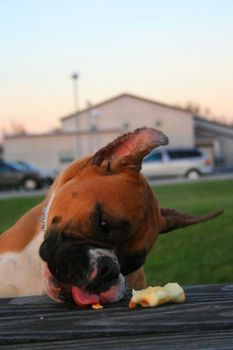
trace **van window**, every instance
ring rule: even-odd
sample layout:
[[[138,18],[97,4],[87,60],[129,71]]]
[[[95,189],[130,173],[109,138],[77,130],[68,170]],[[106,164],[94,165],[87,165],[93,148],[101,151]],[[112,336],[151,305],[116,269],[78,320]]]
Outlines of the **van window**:
[[[162,158],[162,154],[159,152],[155,152],[157,153],[152,153],[148,155],[148,156],[144,158],[144,162],[161,162]]]
[[[183,150],[169,150],[167,151],[170,158],[173,159],[180,159],[191,158],[200,157],[202,155],[200,151],[196,149],[185,149]]]

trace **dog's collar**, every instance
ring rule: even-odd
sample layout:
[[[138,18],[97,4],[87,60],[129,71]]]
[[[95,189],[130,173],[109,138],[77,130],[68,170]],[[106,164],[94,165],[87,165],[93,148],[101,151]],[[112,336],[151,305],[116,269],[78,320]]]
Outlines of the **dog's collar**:
[[[46,211],[47,207],[44,207],[42,210],[42,220],[41,231],[45,231],[46,229],[46,215],[47,209]]]
[[[51,206],[53,200],[55,196],[55,192],[52,192],[52,193],[47,203],[43,209],[42,210],[42,220],[41,231],[46,231],[47,227],[47,218],[49,210]]]

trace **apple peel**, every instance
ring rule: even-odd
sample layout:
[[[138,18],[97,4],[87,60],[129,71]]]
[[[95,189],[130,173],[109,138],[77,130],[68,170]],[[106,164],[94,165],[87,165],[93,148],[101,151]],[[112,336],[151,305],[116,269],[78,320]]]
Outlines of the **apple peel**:
[[[149,287],[145,289],[139,290],[132,290],[132,297],[129,303],[129,308],[136,308],[138,304],[144,307],[156,307],[163,304],[170,303],[181,303],[185,301],[185,294],[183,288],[177,283],[168,283],[163,287],[157,286],[153,287]]]

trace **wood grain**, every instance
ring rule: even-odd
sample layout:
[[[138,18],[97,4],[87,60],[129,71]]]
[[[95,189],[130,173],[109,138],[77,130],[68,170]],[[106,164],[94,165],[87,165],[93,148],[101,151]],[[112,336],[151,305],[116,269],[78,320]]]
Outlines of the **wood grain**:
[[[158,349],[233,349],[233,285],[213,285],[191,286],[185,288],[187,298],[185,304],[170,304],[156,308],[142,309],[144,308],[128,309],[128,302],[131,294],[129,292],[124,300],[115,304],[105,306],[103,310],[81,309],[72,305],[64,305],[55,303],[47,297],[29,297],[10,299],[0,299],[0,339],[1,349],[62,349],[66,348],[75,349],[78,345],[83,349],[153,349],[155,344]]]

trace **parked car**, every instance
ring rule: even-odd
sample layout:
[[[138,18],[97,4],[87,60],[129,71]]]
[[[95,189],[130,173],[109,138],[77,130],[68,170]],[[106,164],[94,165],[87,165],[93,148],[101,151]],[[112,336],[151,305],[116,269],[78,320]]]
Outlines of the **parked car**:
[[[164,149],[152,151],[144,160],[142,166],[142,173],[147,177],[161,177],[180,176],[184,176],[190,179],[196,179],[205,174],[209,174],[213,172],[213,165],[211,160],[207,154],[200,149],[196,148],[164,148]]]
[[[3,161],[5,160],[0,160],[0,187],[22,187],[27,190],[33,190],[37,188],[41,188],[43,186],[44,182],[43,178],[38,171],[27,170],[23,169],[19,164]]]
[[[54,182],[55,179],[58,174],[59,173],[55,170],[49,170],[37,168],[37,167],[30,163],[25,161],[17,161],[13,163],[15,163],[18,164],[23,167],[24,170],[35,171],[39,173],[43,177],[45,184],[50,185]]]

